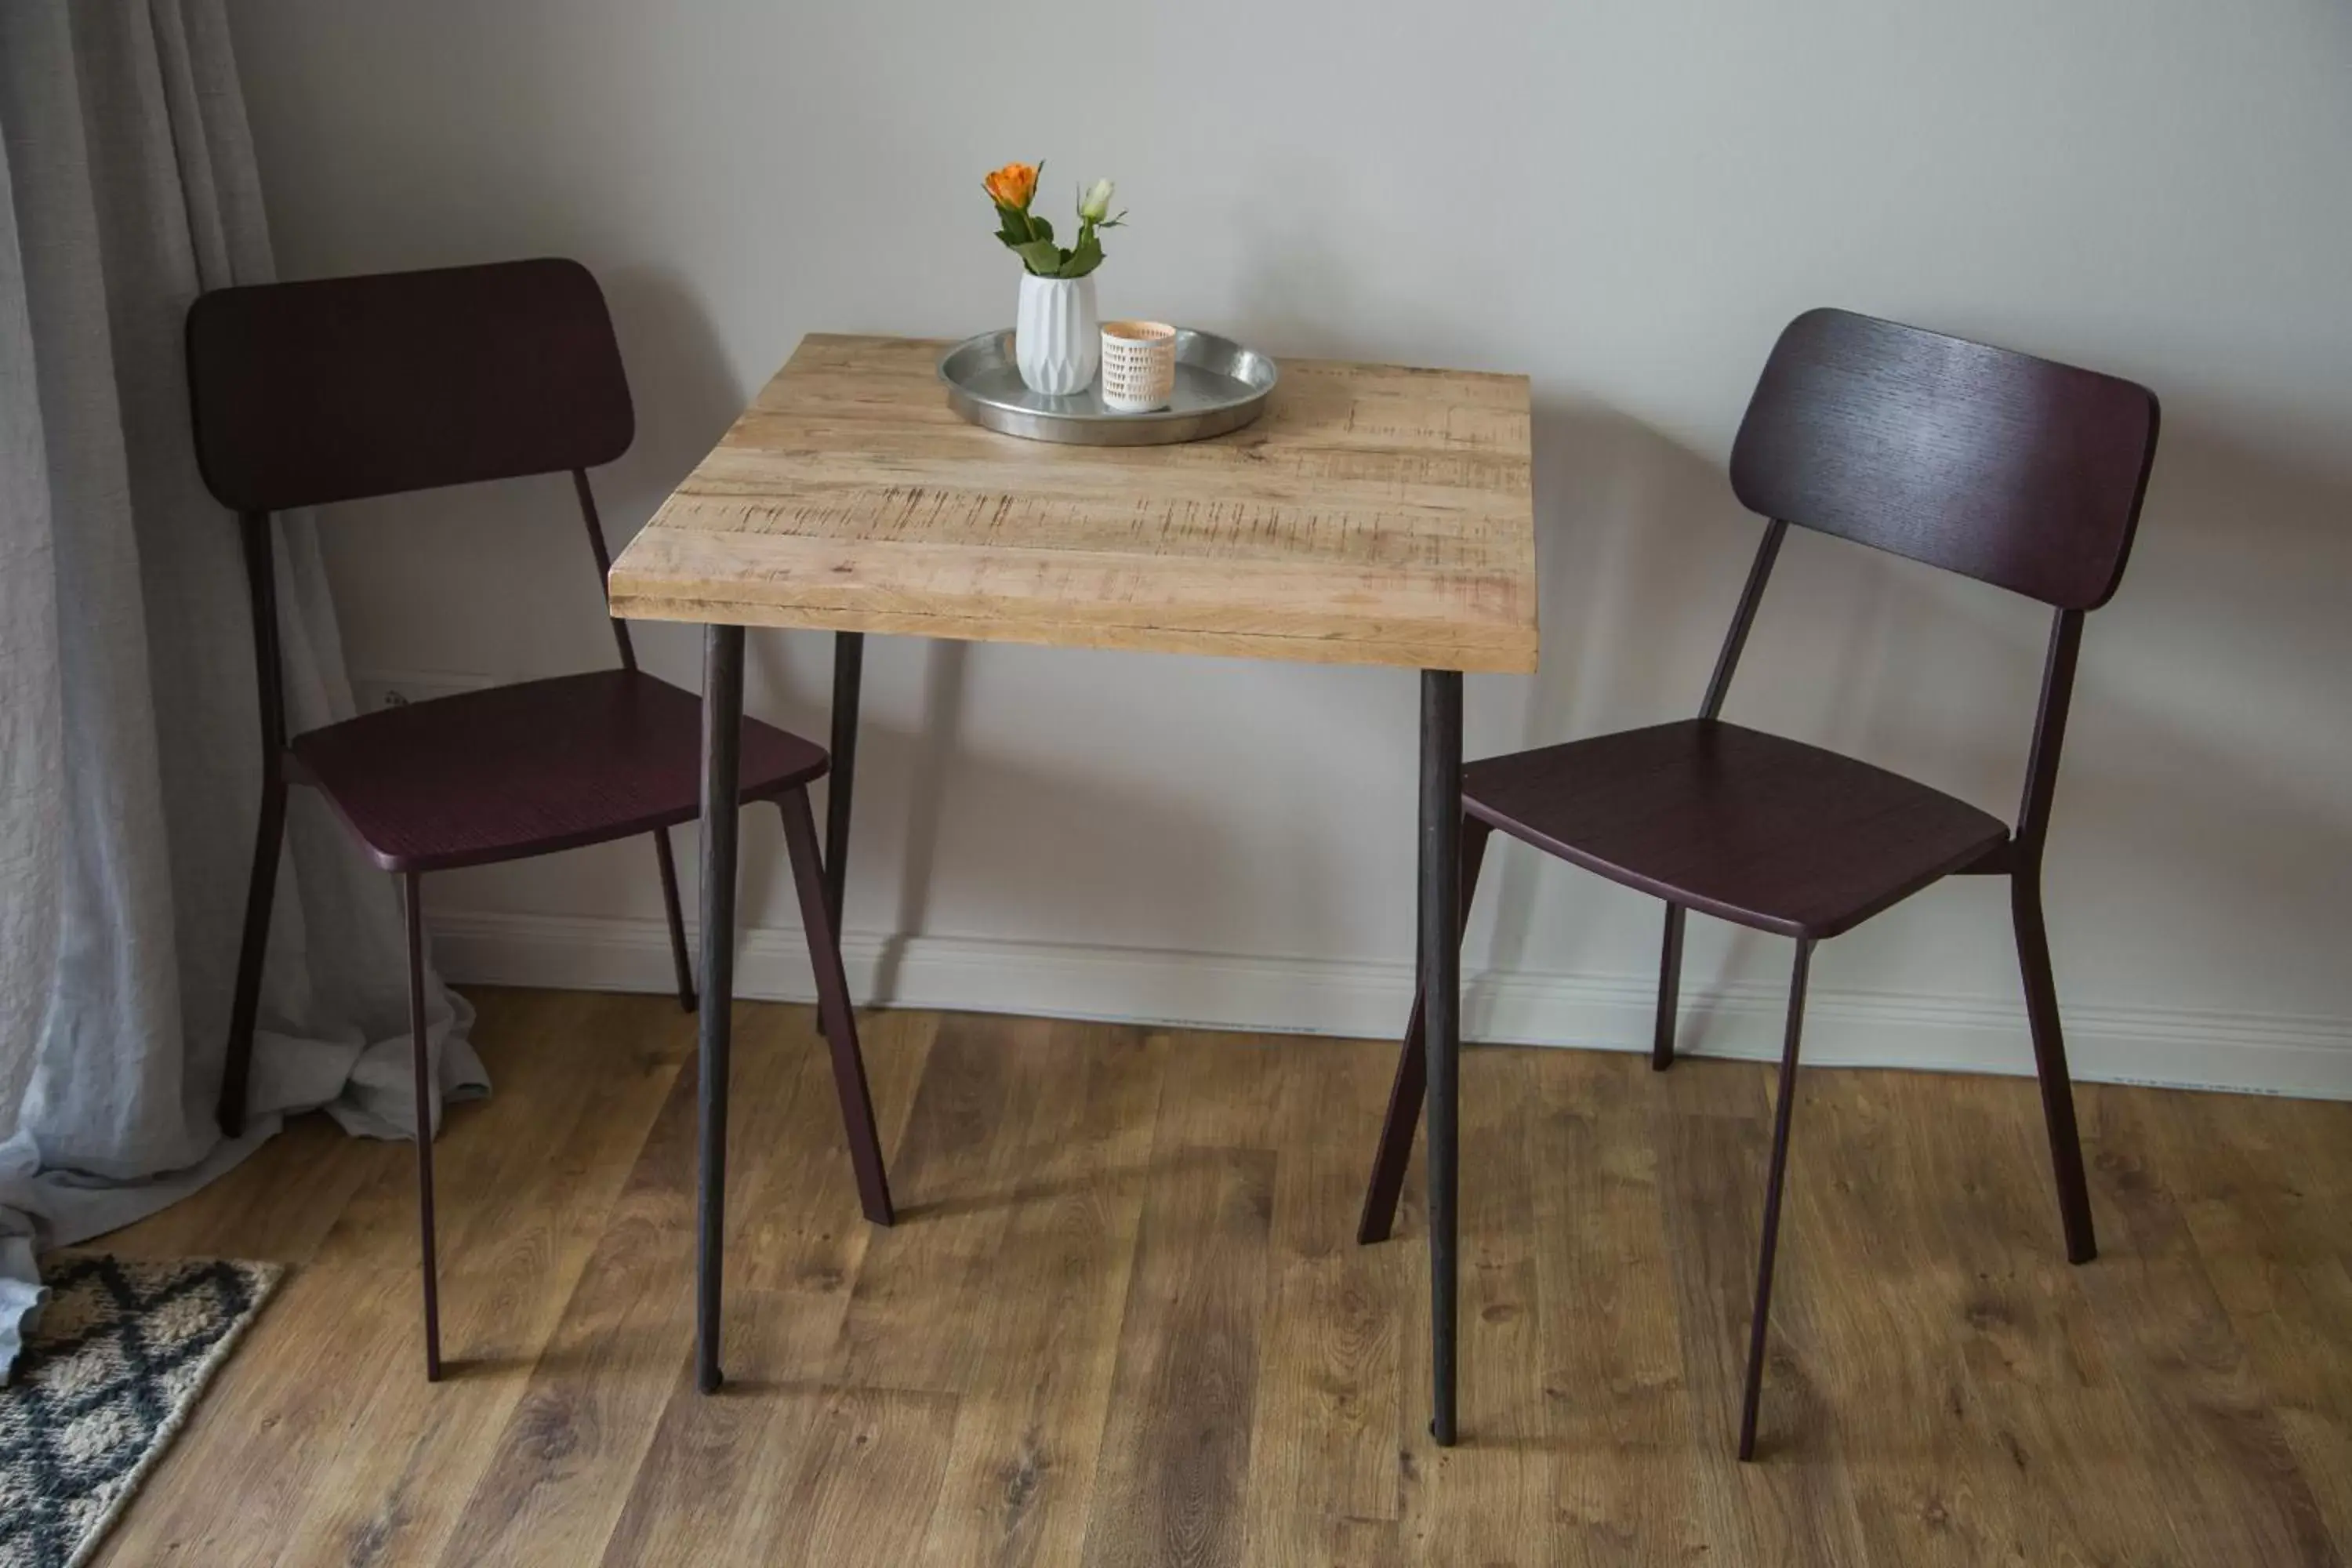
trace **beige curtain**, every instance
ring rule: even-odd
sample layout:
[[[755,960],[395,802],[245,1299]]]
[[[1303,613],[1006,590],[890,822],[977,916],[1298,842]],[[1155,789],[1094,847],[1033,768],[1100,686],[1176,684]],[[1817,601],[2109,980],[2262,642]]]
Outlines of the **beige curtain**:
[[[270,945],[247,1135],[225,1143],[213,1121],[261,776],[253,646],[236,524],[202,489],[190,441],[180,332],[186,306],[203,289],[270,279],[268,245],[228,32],[219,0],[0,0],[0,1089],[23,1084],[12,1135],[0,1144],[0,1377],[16,1354],[20,1324],[39,1304],[36,1255],[141,1218],[235,1164],[293,1110],[323,1107],[354,1132],[412,1136],[402,922],[393,885],[355,854],[317,803],[296,790]],[[291,721],[300,730],[352,711],[332,607],[310,521],[281,519],[278,590]],[[463,1004],[436,984],[435,1033],[444,1094],[485,1090]]]

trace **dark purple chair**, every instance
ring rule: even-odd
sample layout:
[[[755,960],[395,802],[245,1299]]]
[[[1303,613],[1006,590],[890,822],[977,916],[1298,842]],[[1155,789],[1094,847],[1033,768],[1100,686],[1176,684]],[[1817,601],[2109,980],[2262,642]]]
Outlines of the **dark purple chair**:
[[[601,577],[610,565],[585,469],[617,459],[634,440],[634,412],[616,342],[598,284],[577,262],[543,259],[213,291],[191,307],[185,332],[196,449],[207,489],[239,515],[252,599],[264,756],[264,787],[218,1114],[229,1136],[240,1131],[289,783],[317,787],[376,863],[402,877],[408,940],[427,1378],[440,1376],[429,1093],[419,894],[423,873],[525,858],[641,834],[654,837],[681,1005],[696,1005],[667,828],[699,814],[700,701],[638,668],[626,625],[612,620],[621,668],[526,682],[392,709],[287,737],[269,514],[283,510],[477,481],[569,471]],[[803,738],[747,718],[740,734],[740,799],[774,801],[782,818],[864,1212],[877,1225],[893,1215],[805,787],[827,772],[826,752]]]
[[[1805,988],[1812,949],[1948,874],[2000,874],[2011,878],[2013,919],[2069,1260],[2088,1262],[2096,1249],[2044,929],[2040,872],[2084,617],[2113,595],[2126,561],[2158,438],[2158,402],[2147,389],[2109,376],[1846,312],[1817,310],[1792,321],[1773,349],[1734,445],[1729,477],[1740,500],[1769,521],[1696,719],[1472,763],[1463,770],[1460,915],[1465,924],[1486,839],[1496,829],[1666,902],[1654,1068],[1672,1063],[1684,918],[1689,909],[1796,940],[1795,956],[1763,1216],[1738,1453],[1752,1458]],[[1907,556],[2042,601],[2055,611],[2024,792],[2015,828],[1957,798],[1855,759],[1722,721],[1718,716],[1778,550],[1791,523]],[[1408,1029],[1359,1230],[1362,1243],[1385,1239],[1391,1226],[1425,1086],[1426,1061],[1418,999]]]

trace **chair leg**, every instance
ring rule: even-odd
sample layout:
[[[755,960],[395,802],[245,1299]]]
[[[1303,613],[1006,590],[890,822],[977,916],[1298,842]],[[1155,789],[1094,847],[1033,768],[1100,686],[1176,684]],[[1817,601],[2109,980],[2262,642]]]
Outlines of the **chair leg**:
[[[868,1220],[881,1226],[894,1224],[894,1214],[848,989],[827,901],[824,868],[805,789],[794,789],[778,799],[818,994],[819,1014],[831,1060],[863,1211]]]
[[[1767,1335],[1768,1321],[1791,1116],[1796,1088],[1801,1032],[1812,941],[1802,937],[1798,941],[1793,966],[1782,1063],[1780,1068],[1756,1289],[1753,1305],[1738,1455],[1742,1463],[1753,1458]]]
[[[433,1163],[435,1101],[432,1090],[424,974],[420,875],[414,872],[404,874],[403,891],[405,905],[417,1163],[426,1380],[438,1382],[442,1372],[439,1332]]]
[[[1360,1222],[1358,1239],[1363,1246],[1380,1242],[1391,1235],[1425,1096],[1427,1062],[1423,1020],[1423,999],[1417,984]],[[1465,931],[1485,853],[1493,828],[1482,820],[1465,814],[1461,821],[1460,928]]]
[[[2082,1265],[2096,1258],[2096,1245],[2037,878],[2030,872],[2011,877],[2013,919],[2067,1254],[2070,1262]]]
[[[1651,1064],[1654,1070],[1664,1070],[1673,1064],[1677,1024],[1679,983],[1685,911],[1682,906],[1669,902],[1665,909],[1659,990]]]
[[[658,828],[652,834],[656,847],[678,997],[682,1009],[689,1013],[697,1011],[698,1002],[683,921],[672,842],[667,828]]]
[[[283,835],[287,785],[278,760],[273,756],[267,763],[247,898],[216,1119],[225,1137],[240,1137],[247,1111],[251,1056]]]

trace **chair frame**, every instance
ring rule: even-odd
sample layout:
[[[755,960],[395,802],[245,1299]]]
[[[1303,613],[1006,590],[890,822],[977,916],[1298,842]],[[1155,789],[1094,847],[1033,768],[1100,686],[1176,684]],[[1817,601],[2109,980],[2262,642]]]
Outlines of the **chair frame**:
[[[2065,1247],[2069,1263],[2086,1264],[2096,1257],[2096,1242],[2043,913],[2042,863],[2085,615],[2114,590],[2112,578],[2092,604],[2054,605],[2021,805],[2010,837],[1947,875],[2004,875],[2010,878],[2012,921]],[[1738,1448],[1742,1462],[1754,1458],[1771,1292],[1807,988],[1817,936],[1799,935],[1795,941],[1751,1314]],[[1415,994],[1359,1224],[1359,1244],[1384,1241],[1391,1232],[1428,1080],[1425,997]],[[1700,706],[1700,721],[1718,721],[1790,522],[1776,516],[1768,521]],[[1666,900],[1651,1067],[1664,1071],[1674,1061],[1685,907]],[[1506,820],[1488,821],[1466,797],[1463,802],[1456,945],[1466,929],[1487,839]],[[2122,539],[2127,551],[2157,440],[2157,410],[2150,397],[2146,448]]]
[[[280,644],[275,601],[275,566],[269,513],[246,511],[239,516],[252,606],[264,752],[263,795],[233,1001],[228,1052],[215,1115],[226,1136],[240,1135],[247,1104],[250,1058],[268,928],[271,919],[289,784],[305,782],[299,762],[292,755],[284,708]],[[655,844],[677,995],[681,1008],[693,1013],[698,1004],[683,921],[674,850],[667,827],[657,827],[649,836]],[[577,468],[570,471],[601,582],[610,573],[610,557],[586,472]],[[640,668],[626,622],[607,616],[621,667],[634,674]]]
[[[238,515],[250,600],[262,750],[263,784],[217,1113],[225,1135],[240,1136],[248,1109],[251,1057],[290,784],[312,783],[292,744],[286,712],[271,508],[254,504],[248,474],[229,485]],[[806,788],[809,776],[738,795],[740,799],[773,798],[781,815],[817,989],[820,1029],[826,1039],[863,1212],[875,1225],[891,1225],[895,1215],[837,938],[841,882],[838,858],[829,864],[821,848]],[[426,1005],[420,868],[398,870],[404,904],[415,1102],[425,1372],[429,1382],[442,1376],[436,1237],[433,1136],[436,1119]],[[698,1005],[683,922],[674,852],[666,825],[652,827],[679,1005],[690,1013]],[[585,467],[571,466],[568,470],[602,584],[610,573],[610,556]],[[705,1160],[705,1185],[723,1181],[723,1081],[702,1085],[703,1096],[720,1095],[722,1115],[704,1120],[705,1138],[719,1128],[716,1163]],[[606,614],[621,668],[640,673],[630,628]],[[534,858],[551,848],[541,844],[485,854],[467,865]],[[703,888],[704,919],[719,900],[730,912],[735,889]],[[740,729],[729,739],[723,777],[740,773]],[[196,390],[199,458],[205,456],[202,391]],[[549,470],[531,468],[467,477],[518,478]],[[588,842],[630,837],[635,829],[622,829]],[[845,777],[835,777],[833,794],[845,798]],[[718,819],[731,832],[737,814],[727,811]],[[845,676],[853,690],[858,675],[853,659]],[[493,267],[544,268],[547,263],[511,263]],[[347,491],[330,499],[362,499]]]

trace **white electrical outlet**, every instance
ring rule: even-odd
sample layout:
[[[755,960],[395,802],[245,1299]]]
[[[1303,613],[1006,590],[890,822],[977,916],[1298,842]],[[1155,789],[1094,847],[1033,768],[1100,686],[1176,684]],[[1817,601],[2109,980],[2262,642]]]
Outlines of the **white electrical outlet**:
[[[494,677],[464,672],[383,671],[352,677],[353,696],[359,712],[365,713],[488,688],[498,683]]]

